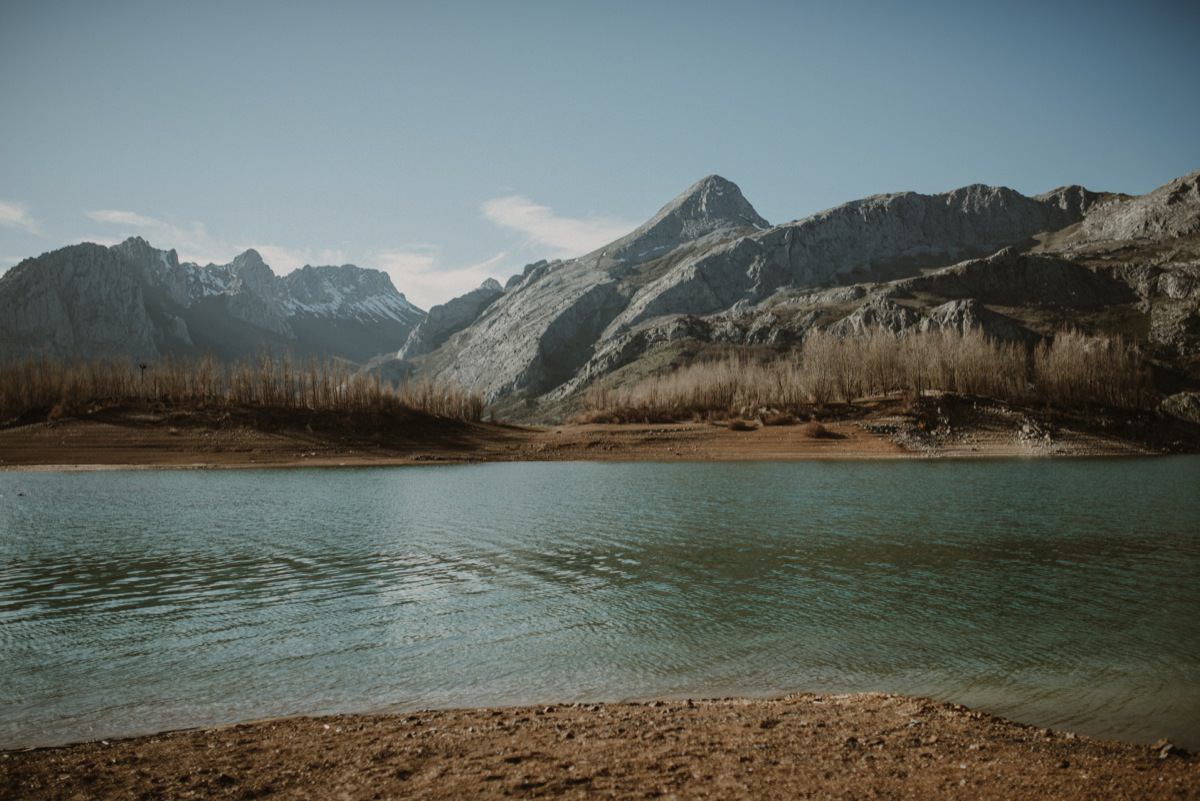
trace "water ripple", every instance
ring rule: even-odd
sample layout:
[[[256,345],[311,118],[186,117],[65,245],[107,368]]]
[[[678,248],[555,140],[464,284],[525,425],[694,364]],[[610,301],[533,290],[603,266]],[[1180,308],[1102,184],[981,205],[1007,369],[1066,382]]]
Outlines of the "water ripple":
[[[925,694],[984,707],[1025,721],[1148,741],[1164,734],[1200,744],[1200,458],[1149,460],[872,464],[518,464],[404,469],[0,475],[0,746],[41,744],[291,713],[678,695],[876,690]]]

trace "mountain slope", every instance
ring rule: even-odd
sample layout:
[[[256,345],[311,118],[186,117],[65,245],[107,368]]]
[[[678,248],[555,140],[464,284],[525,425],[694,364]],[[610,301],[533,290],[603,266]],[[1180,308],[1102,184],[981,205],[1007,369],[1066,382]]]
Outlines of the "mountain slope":
[[[152,360],[161,357],[212,354],[224,359],[250,356],[264,350],[305,355],[323,354],[362,362],[402,341],[425,314],[396,291],[386,274],[349,265],[338,267],[305,267],[283,278],[275,276],[256,251],[248,250],[226,265],[180,263],[175,252],[156,249],[138,237],[108,248],[85,242],[23,261],[0,278],[0,358],[40,355],[70,359],[125,358]]]
[[[575,260],[536,263],[508,282],[503,296],[493,302],[473,324],[448,339],[441,347],[424,357],[420,367],[422,375],[477,388],[491,400],[519,391],[539,396],[570,379],[587,360],[603,330],[625,309],[639,282],[678,251],[698,251],[766,226],[735,185],[718,176],[707,176],[663,207],[652,219],[619,240]]]
[[[972,256],[985,256],[1005,246],[1032,244],[1034,235],[1079,223],[1099,196],[1080,187],[1067,187],[1032,198],[1006,188],[975,185],[932,196],[909,192],[867,198],[772,228],[754,210],[733,182],[710,175],[675,198],[648,222],[626,236],[576,260],[533,264],[506,285],[505,292],[476,320],[432,352],[416,358],[414,366],[424,376],[476,387],[490,400],[569,394],[608,370],[637,359],[646,346],[682,335],[671,320],[680,315],[695,317],[740,313],[763,304],[781,290],[826,287],[909,276]]]

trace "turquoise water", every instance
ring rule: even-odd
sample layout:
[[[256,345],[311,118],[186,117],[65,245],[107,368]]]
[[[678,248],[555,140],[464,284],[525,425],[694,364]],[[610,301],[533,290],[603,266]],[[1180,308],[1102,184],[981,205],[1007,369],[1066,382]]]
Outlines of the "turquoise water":
[[[0,473],[0,747],[46,744],[288,714],[649,697],[876,690],[927,695],[986,708],[1025,722],[1138,741],[1167,736],[1200,747],[1200,456],[1152,459],[1041,461],[664,464],[530,463],[373,469]]]

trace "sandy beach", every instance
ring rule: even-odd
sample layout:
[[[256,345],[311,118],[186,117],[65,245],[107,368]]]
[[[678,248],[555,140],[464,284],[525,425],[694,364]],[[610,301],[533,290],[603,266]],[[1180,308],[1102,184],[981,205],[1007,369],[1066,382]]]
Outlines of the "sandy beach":
[[[293,718],[1,754],[0,796],[16,799],[340,798],[345,799],[430,798],[828,798],[1119,799],[1194,798],[1200,795],[1200,761],[1164,741],[1152,746],[1095,740],[1070,733],[1020,725],[963,707],[901,695],[796,695],[774,700],[685,700]]]

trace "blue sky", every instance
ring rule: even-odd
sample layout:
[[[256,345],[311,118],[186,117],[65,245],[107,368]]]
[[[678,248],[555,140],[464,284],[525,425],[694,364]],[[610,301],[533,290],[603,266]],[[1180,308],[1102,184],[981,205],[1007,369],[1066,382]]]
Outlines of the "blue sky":
[[[398,288],[422,305],[443,301],[492,275],[502,278],[541,257],[577,255],[632,228],[692,182],[714,171],[734,181],[768,221],[783,222],[864,195],[898,190],[941,191],[971,182],[1002,184],[1033,194],[1065,183],[1139,193],[1200,167],[1200,3],[1161,3],[547,2],[543,3],[87,2],[0,0],[0,270],[22,258],[82,240],[113,242],[135,233],[195,261],[225,261],[246,247],[258,247],[278,274],[310,263],[354,263],[388,270]]]

